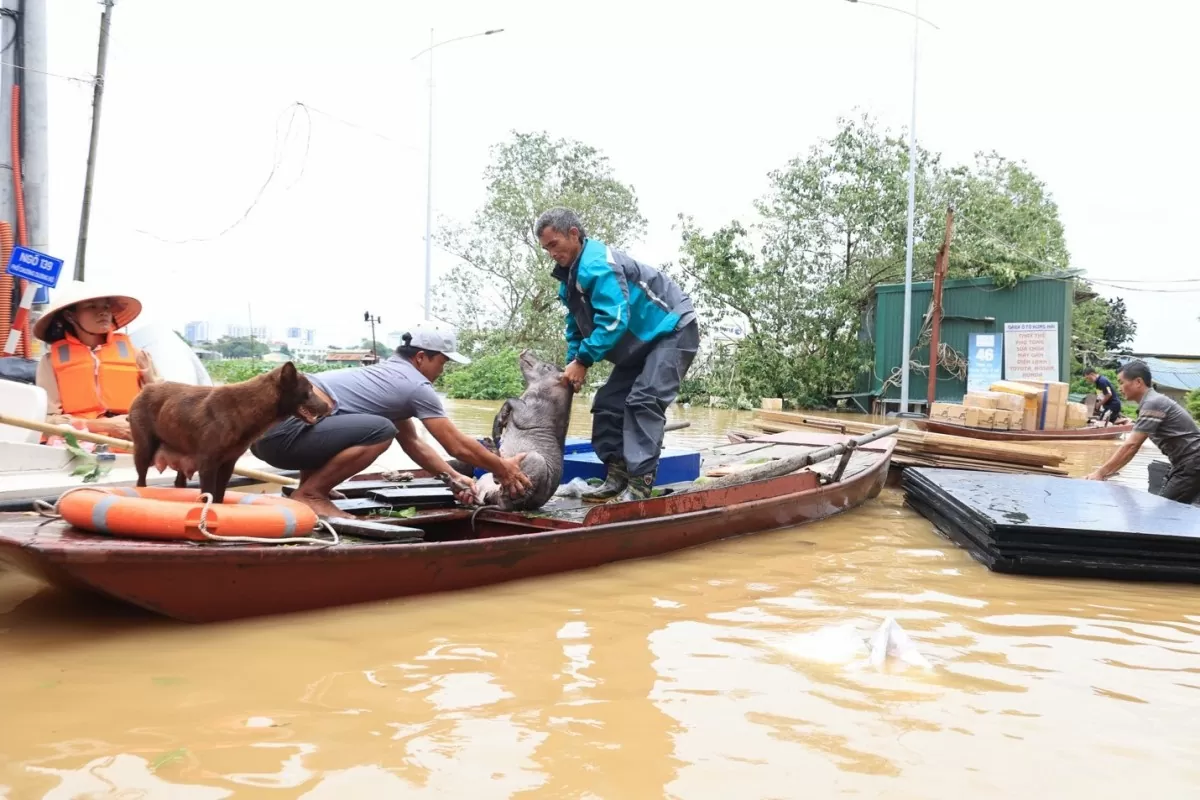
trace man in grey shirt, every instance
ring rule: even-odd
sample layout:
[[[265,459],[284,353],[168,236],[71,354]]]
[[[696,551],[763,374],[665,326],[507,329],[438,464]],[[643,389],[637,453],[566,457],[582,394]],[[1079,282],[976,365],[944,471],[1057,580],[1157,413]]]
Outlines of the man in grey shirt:
[[[1200,498],[1200,429],[1186,410],[1173,400],[1153,390],[1151,373],[1147,365],[1139,361],[1131,361],[1117,373],[1121,395],[1139,404],[1138,418],[1126,442],[1107,462],[1087,477],[1092,480],[1104,480],[1117,472],[1131,460],[1148,436],[1172,464],[1159,496],[1184,503],[1196,503]]]
[[[425,324],[403,335],[403,343],[392,357],[374,365],[310,375],[316,391],[331,403],[332,413],[311,426],[290,416],[267,431],[250,449],[255,456],[279,469],[300,470],[300,484],[291,496],[324,516],[349,517],[330,501],[338,497],[333,488],[367,468],[389,447],[393,436],[410,458],[430,474],[446,473],[461,489],[460,498],[468,497],[474,480],[457,472],[438,453],[419,438],[412,419],[417,418],[452,457],[492,472],[500,484],[513,493],[523,492],[532,485],[519,466],[524,454],[502,459],[462,432],[450,421],[432,384],[442,373],[448,360],[467,364],[470,360],[456,352],[455,333]]]

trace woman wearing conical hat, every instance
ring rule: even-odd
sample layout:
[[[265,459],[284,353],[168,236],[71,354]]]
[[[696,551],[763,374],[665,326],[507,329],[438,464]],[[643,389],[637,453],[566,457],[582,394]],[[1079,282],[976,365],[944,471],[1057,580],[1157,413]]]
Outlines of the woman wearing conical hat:
[[[126,334],[118,332],[136,318],[142,310],[141,303],[133,297],[106,293],[94,284],[75,282],[62,290],[33,326],[32,334],[48,345],[38,365],[35,383],[46,391],[48,398],[47,421],[53,424],[71,424],[80,419],[91,432],[127,439],[129,435],[127,416],[130,405],[143,385],[159,380],[149,354],[136,348]]]

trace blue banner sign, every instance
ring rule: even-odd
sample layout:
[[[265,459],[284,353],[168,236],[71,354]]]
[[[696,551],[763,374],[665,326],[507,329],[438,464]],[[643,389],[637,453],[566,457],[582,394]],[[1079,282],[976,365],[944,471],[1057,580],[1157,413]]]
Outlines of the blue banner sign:
[[[988,391],[992,383],[1002,380],[1003,350],[1003,337],[993,333],[970,333],[969,337],[967,387],[967,392],[977,392]]]

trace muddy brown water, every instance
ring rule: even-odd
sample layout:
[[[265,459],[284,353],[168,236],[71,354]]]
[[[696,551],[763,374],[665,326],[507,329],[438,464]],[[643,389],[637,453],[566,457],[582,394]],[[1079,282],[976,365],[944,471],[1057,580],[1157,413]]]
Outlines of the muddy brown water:
[[[825,798],[1193,797],[1200,789],[1200,591],[1193,587],[1007,577],[992,574],[943,540],[890,489],[876,500],[842,516],[800,528],[757,535],[654,559],[460,593],[217,625],[190,626],[98,600],[66,597],[12,573],[0,572],[0,798],[508,798]],[[862,668],[860,642],[889,615],[900,623],[934,668]],[[671,439],[701,446],[722,440],[724,429],[745,424],[750,416],[691,408],[677,413],[694,424]],[[1063,444],[1076,475],[1111,453],[1113,443]],[[468,431],[486,432],[495,404],[455,403],[452,414]],[[1121,479],[1144,487],[1146,454]],[[572,433],[587,435],[587,409],[578,409]]]

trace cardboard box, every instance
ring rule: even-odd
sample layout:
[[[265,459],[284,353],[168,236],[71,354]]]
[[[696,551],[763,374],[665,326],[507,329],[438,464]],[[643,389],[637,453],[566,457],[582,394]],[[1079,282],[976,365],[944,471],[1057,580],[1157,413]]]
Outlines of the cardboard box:
[[[996,410],[995,408],[965,407],[965,424],[970,427],[989,429],[993,429]]]
[[[965,424],[966,407],[960,404],[942,403],[933,403],[930,412],[930,417],[936,419],[957,424]]]
[[[1067,407],[1066,422],[1065,427],[1068,429],[1073,429],[1085,427],[1090,416],[1087,407],[1084,403],[1068,403]]]
[[[1001,407],[1000,403],[1005,400],[1006,396],[1002,393],[996,392],[975,392],[964,395],[963,405],[967,407],[992,408],[997,408]]]
[[[1038,424],[1041,417],[1041,406],[1042,392],[1031,386],[1020,382],[1010,381],[999,381],[994,383],[989,387],[991,391],[1004,393],[1017,397],[1021,405],[1022,418],[1020,430],[1039,430]],[[1015,406],[1016,401],[1008,401]]]
[[[993,426],[993,430],[1004,431],[1010,430],[1012,425],[1013,415],[1011,411],[1004,409],[996,409]]]
[[[1062,430],[1065,426],[1069,387],[1068,383],[1058,382],[1045,382],[1017,381],[1013,383],[1029,386],[1038,390],[1040,395],[1039,404],[1038,430]]]

